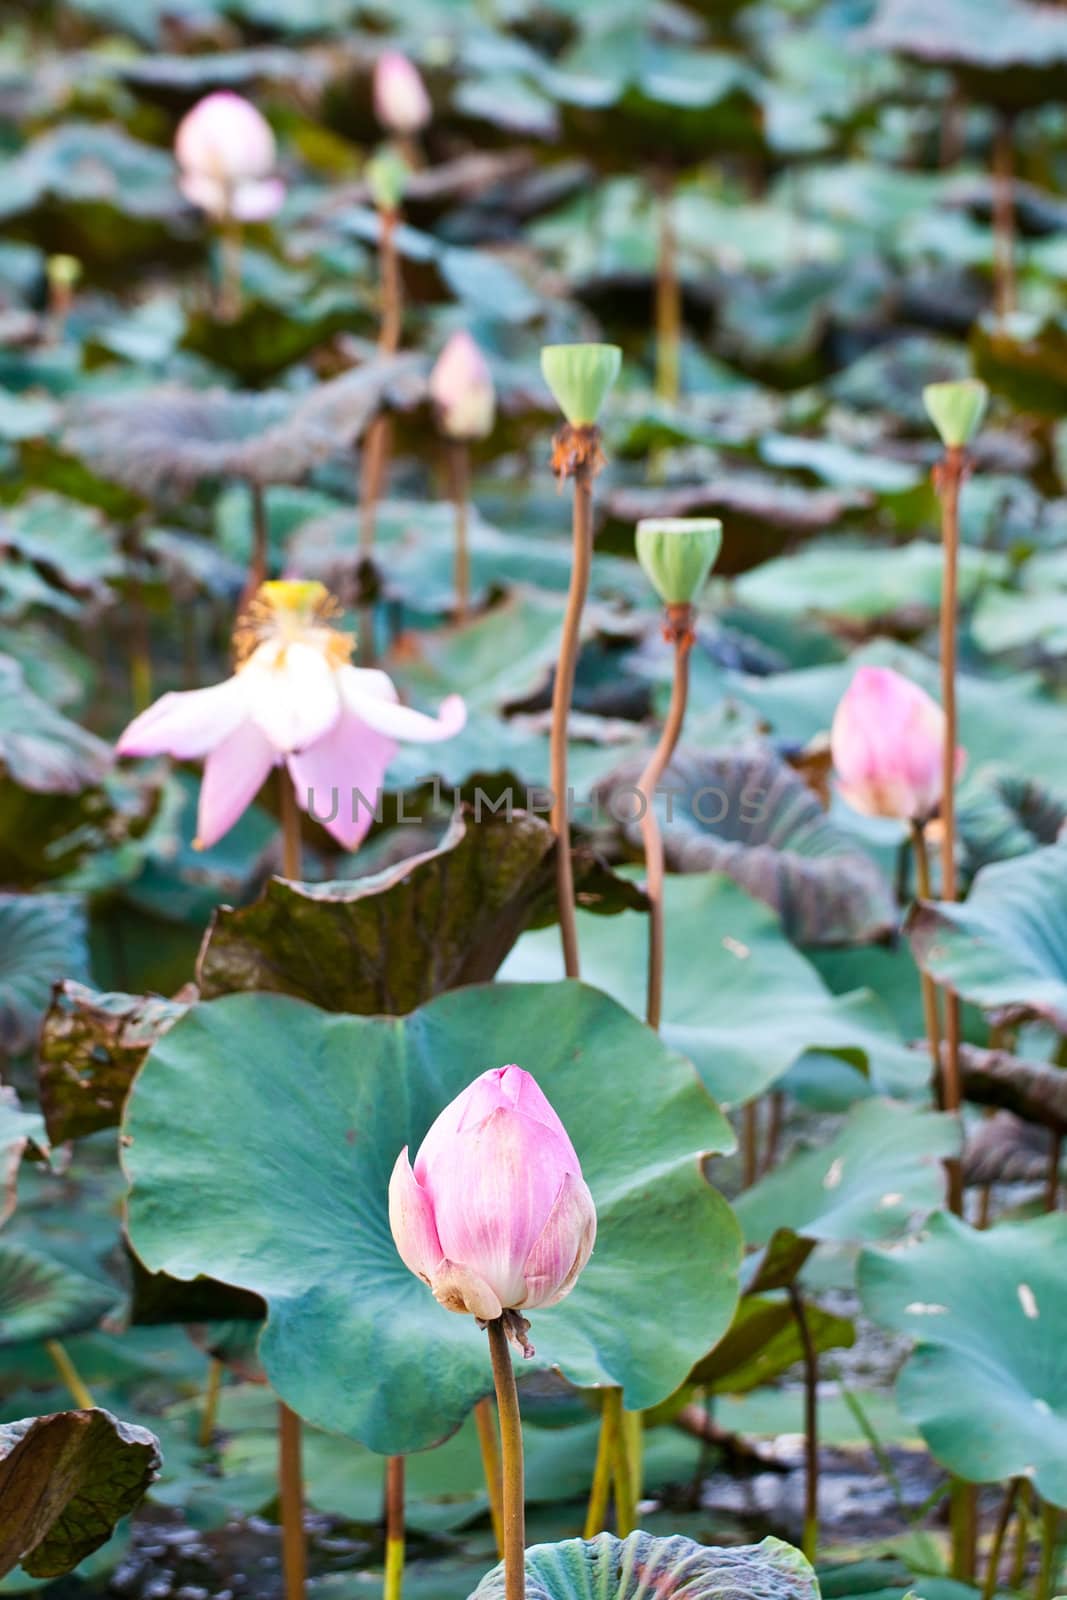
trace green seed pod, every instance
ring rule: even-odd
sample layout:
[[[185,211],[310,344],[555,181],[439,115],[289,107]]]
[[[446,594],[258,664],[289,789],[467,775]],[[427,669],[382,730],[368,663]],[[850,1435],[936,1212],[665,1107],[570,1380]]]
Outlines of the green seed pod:
[[[385,145],[366,163],[365,174],[375,204],[379,211],[390,214],[398,211],[403,200],[411,174],[410,169],[402,154],[392,146]]]
[[[575,428],[596,425],[607,394],[619,375],[622,357],[621,349],[613,345],[587,343],[544,347],[541,352],[541,366],[544,377],[567,421]]]
[[[923,398],[926,409],[946,448],[958,448],[969,444],[981,425],[988,399],[988,391],[984,383],[976,378],[929,384],[923,389]]]
[[[669,605],[686,605],[694,603],[705,584],[721,548],[723,531],[721,521],[713,518],[642,519],[637,525],[635,541],[637,556],[647,577],[664,602]]]
[[[59,253],[47,258],[47,275],[49,283],[54,287],[72,289],[81,279],[83,271],[82,261],[72,255]]]

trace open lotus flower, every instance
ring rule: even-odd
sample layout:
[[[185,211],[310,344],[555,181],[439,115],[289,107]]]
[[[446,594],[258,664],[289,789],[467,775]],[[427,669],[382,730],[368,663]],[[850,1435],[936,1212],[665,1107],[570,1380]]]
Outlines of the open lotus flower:
[[[399,741],[439,741],[453,736],[465,725],[466,709],[460,696],[447,697],[437,719],[399,704],[395,687],[385,672],[350,665],[354,639],[334,626],[339,607],[319,582],[281,581],[262,584],[235,633],[236,671],[226,682],[202,690],[168,693],[133,721],[118,741],[118,753],[130,756],[170,755],[179,759],[206,758],[199,800],[197,845],[206,848],[222,837],[242,815],[275,765],[286,763],[300,807],[314,815],[345,848],[355,849],[369,827],[385,772]]]
[[[514,1064],[484,1072],[443,1110],[429,1130],[411,1166],[406,1146],[397,1159],[389,1185],[389,1220],[398,1251],[407,1268],[428,1284],[441,1306],[489,1322],[507,1311],[552,1306],[569,1293],[590,1256],[596,1235],[596,1210],[573,1147],[560,1120],[532,1076]]]
[[[387,50],[379,57],[375,67],[373,90],[375,113],[383,127],[399,136],[410,136],[420,131],[431,119],[432,105],[421,76],[412,62],[398,50]]]
[[[448,437],[459,440],[469,440],[486,437],[492,431],[495,415],[495,391],[492,376],[486,359],[470,334],[462,330],[453,334],[445,344],[432,370],[429,386],[442,432]]]
[[[860,667],[835,711],[831,733],[831,754],[841,794],[859,813],[922,822],[938,809],[942,793],[942,751],[945,718],[940,707],[923,689],[890,668]],[[957,753],[957,773],[962,770],[965,758],[962,750]]]
[[[275,215],[284,200],[284,184],[273,174],[277,151],[272,129],[257,109],[241,96],[230,92],[217,92],[204,97],[184,118],[175,137],[175,154],[180,170],[179,185],[185,197],[217,220],[262,221]]]

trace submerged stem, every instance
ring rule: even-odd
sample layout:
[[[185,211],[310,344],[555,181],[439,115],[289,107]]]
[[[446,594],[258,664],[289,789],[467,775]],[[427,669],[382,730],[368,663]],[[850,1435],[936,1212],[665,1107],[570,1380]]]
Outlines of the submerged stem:
[[[574,467],[573,538],[572,572],[553,689],[550,743],[552,804],[551,823],[556,836],[556,873],[558,908],[566,977],[580,977],[567,785],[567,729],[580,644],[580,628],[590,575],[593,540],[592,487],[594,468],[592,461],[581,461]]]
[[[505,1585],[505,1600],[525,1600],[525,1525],[523,1441],[517,1388],[513,1364],[503,1318],[498,1318],[487,1325],[500,1422],[502,1466]]]

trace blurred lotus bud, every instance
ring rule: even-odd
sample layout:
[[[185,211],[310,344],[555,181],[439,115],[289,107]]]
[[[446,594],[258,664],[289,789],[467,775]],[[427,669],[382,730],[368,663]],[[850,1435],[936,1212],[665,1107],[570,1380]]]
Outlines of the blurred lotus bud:
[[[395,215],[400,209],[412,171],[400,151],[391,146],[383,146],[366,164],[365,173],[374,203],[378,210],[385,215]]]
[[[977,433],[984,416],[988,399],[988,391],[984,383],[975,379],[928,384],[923,391],[923,398],[926,409],[946,448],[956,448],[968,445]]]
[[[568,1134],[533,1077],[514,1064],[484,1072],[441,1112],[425,1137],[412,1166],[406,1147],[397,1159],[389,1185],[389,1220],[398,1251],[406,1266],[425,1282],[446,1309],[492,1321],[508,1310],[530,1310],[555,1304],[569,1293],[591,1254],[596,1232],[596,1209]]]
[[[635,543],[638,560],[651,583],[666,605],[690,605],[695,602],[704,586],[721,548],[723,531],[721,521],[713,518],[642,519],[637,525]]]
[[[243,97],[230,92],[217,92],[204,97],[184,118],[175,137],[175,154],[180,170],[179,186],[187,199],[218,220],[259,221],[275,216],[284,199],[284,185],[273,173],[276,157],[274,133],[259,111]]]
[[[458,440],[485,438],[492,431],[495,415],[495,390],[489,366],[477,343],[467,331],[458,331],[449,338],[436,361],[430,377],[430,393],[436,409],[439,426],[447,437]]]
[[[53,290],[69,294],[80,280],[83,274],[83,263],[75,256],[61,253],[50,256],[47,261],[47,274],[49,285]]]
[[[945,719],[941,708],[923,689],[892,669],[867,666],[859,668],[836,710],[831,728],[831,752],[840,794],[861,814],[923,822],[937,810],[942,797],[942,752]],[[957,773],[963,768],[963,751],[957,755]]]
[[[374,75],[373,93],[375,114],[384,128],[398,136],[410,136],[420,131],[431,119],[432,105],[421,75],[408,57],[396,50],[387,50],[377,60]]]
[[[544,347],[541,352],[542,373],[558,405],[569,423],[576,428],[596,425],[605,400],[621,369],[622,352],[618,346],[588,343]]]

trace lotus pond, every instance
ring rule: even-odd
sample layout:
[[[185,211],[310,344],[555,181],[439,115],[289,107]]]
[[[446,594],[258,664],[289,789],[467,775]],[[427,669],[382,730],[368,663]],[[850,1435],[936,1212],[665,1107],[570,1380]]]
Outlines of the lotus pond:
[[[1051,1600],[1067,1586],[1067,238],[1067,7],[1015,0],[12,0],[0,8],[0,1594],[83,1600],[730,1600]]]

